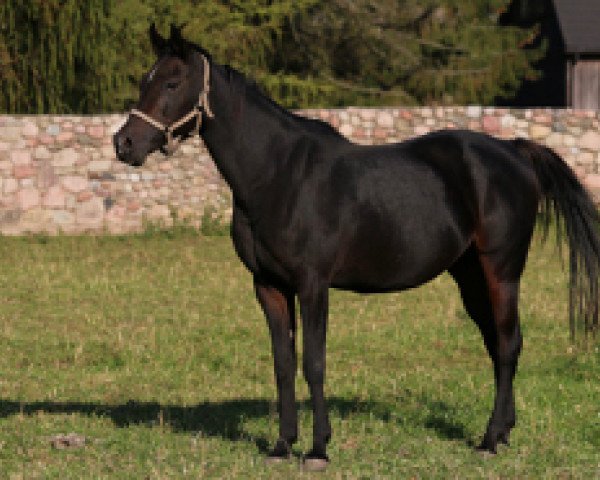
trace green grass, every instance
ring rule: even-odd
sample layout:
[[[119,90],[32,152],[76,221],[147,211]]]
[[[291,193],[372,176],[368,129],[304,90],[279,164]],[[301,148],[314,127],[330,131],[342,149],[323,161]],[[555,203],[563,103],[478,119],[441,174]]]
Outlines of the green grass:
[[[300,478],[317,476],[301,473],[297,460],[273,468],[263,465],[263,452],[276,437],[275,393],[269,338],[265,321],[254,299],[251,278],[234,255],[229,238],[199,236],[189,229],[122,237],[0,238],[0,478]],[[493,458],[475,453],[471,446],[480,439],[490,413],[493,396],[492,370],[477,329],[465,314],[454,284],[446,275],[421,288],[399,294],[364,296],[332,291],[329,329],[327,390],[334,434],[329,451],[333,463],[321,478],[600,478],[600,355],[597,347],[579,348],[569,344],[566,279],[553,246],[535,242],[523,283],[521,302],[524,348],[515,386],[519,421],[510,446]],[[311,419],[305,383],[298,375],[301,439],[294,449],[297,456],[310,447]],[[53,450],[48,439],[54,435],[73,432],[85,435],[89,443],[82,449]]]

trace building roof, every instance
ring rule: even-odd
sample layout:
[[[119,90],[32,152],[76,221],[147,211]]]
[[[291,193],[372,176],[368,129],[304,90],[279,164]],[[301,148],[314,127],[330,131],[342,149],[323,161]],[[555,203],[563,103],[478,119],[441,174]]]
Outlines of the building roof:
[[[600,53],[600,0],[553,0],[554,5],[563,39],[566,53],[578,53],[583,54]]]

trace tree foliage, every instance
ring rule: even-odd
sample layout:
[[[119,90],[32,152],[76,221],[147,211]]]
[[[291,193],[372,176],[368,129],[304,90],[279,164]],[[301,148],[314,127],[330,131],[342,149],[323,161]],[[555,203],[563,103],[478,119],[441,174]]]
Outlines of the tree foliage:
[[[525,49],[536,36],[536,30],[498,26],[497,18],[508,2],[503,0],[328,0],[320,2],[306,13],[295,17],[288,29],[289,37],[283,44],[276,62],[286,71],[300,75],[307,72],[327,84],[337,86],[338,103],[477,103],[490,104],[498,96],[509,96],[515,92],[523,78],[533,78],[537,74],[531,65],[543,54],[543,49]]]
[[[42,112],[46,111],[79,110],[85,111],[93,105],[104,107],[109,89],[120,85],[108,85],[101,67],[109,40],[108,31],[105,27],[108,5],[107,0],[91,0],[84,2],[73,0],[32,0],[25,2],[9,0],[0,5],[0,108],[5,111]],[[92,65],[99,68],[94,71],[86,67]]]
[[[75,0],[5,0],[0,5],[0,111],[28,113],[57,112],[94,112],[123,110],[137,98],[137,81],[154,61],[146,31],[154,20],[164,33],[170,23],[185,24],[184,35],[211,51],[217,61],[233,65],[253,77],[277,100],[290,107],[357,104],[492,103],[496,97],[513,95],[523,79],[536,76],[531,64],[542,55],[541,49],[524,49],[535,37],[536,30],[498,26],[497,16],[510,0],[89,0],[82,2]]]

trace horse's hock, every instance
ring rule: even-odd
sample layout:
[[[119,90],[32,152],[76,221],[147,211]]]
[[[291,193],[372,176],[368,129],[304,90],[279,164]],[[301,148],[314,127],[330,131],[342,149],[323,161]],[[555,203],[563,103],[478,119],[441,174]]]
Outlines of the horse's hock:
[[[148,224],[168,225],[175,221],[197,225],[204,220],[227,222],[231,214],[231,195],[199,139],[187,140],[169,161],[164,161],[160,153],[153,154],[142,168],[129,167],[115,159],[112,136],[124,121],[124,115],[97,116],[0,116],[0,234],[105,232],[122,233],[142,230]],[[434,108],[358,108],[306,110],[300,113],[329,122],[343,134],[358,143],[369,144],[395,142],[443,128],[465,128],[482,131],[501,138],[529,138],[552,148],[565,159],[600,203],[600,112],[546,109],[505,109],[470,106]]]

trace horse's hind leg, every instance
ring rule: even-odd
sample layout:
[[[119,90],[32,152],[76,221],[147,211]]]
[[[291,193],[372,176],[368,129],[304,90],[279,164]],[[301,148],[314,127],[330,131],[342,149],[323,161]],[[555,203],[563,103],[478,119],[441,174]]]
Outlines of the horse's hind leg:
[[[503,281],[497,274],[491,259],[479,253],[473,244],[467,251],[449,270],[459,287],[466,310],[478,326],[483,336],[484,342],[493,363],[496,387],[496,395],[494,408],[481,444],[479,448],[495,453],[498,442],[508,443],[510,431],[515,426],[515,410],[513,390],[513,380],[516,370],[522,341],[520,332],[518,314],[518,281]]]
[[[498,281],[488,279],[491,275],[486,275],[491,293],[491,298],[496,334],[494,369],[496,385],[496,396],[494,409],[480,448],[494,452],[498,441],[508,443],[510,429],[514,427],[516,421],[513,388],[513,382],[522,345],[522,337],[520,332],[518,312],[518,301],[519,281]]]

